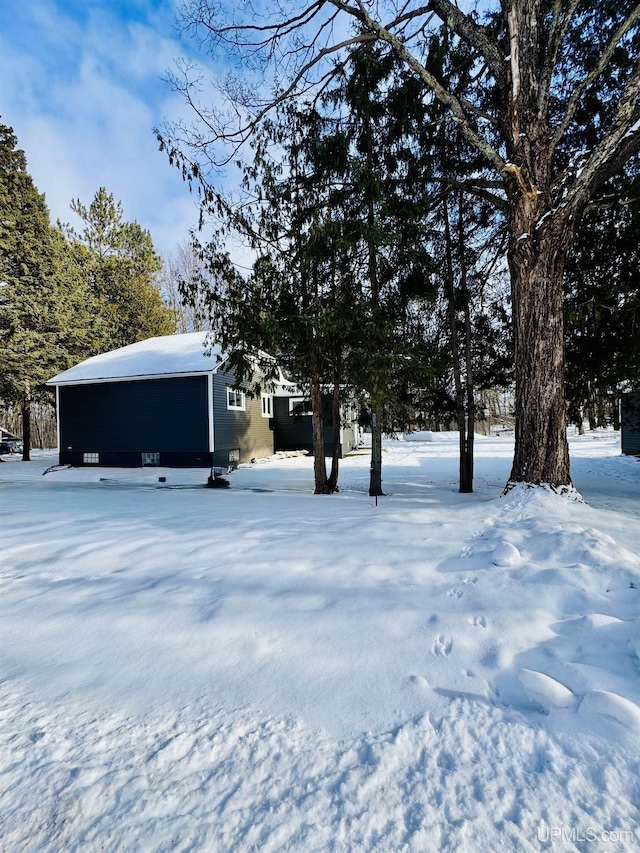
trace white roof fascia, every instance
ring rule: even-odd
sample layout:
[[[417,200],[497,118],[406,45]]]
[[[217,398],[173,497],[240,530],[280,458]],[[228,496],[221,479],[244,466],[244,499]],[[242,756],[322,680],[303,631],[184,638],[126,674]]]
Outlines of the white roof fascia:
[[[45,384],[48,386],[57,387],[71,385],[77,385],[100,384],[127,381],[138,381],[158,379],[166,379],[184,377],[207,376],[217,372],[217,366],[211,370],[205,371],[184,372],[157,374],[124,375],[115,377],[99,377],[87,379],[73,379],[58,381],[50,380]]]

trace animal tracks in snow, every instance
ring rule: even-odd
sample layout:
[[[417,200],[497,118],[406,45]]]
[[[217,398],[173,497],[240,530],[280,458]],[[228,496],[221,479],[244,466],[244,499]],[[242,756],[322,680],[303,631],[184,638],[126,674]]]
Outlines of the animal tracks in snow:
[[[450,655],[453,647],[453,640],[442,635],[439,636],[432,645],[431,652],[435,657],[442,657]]]

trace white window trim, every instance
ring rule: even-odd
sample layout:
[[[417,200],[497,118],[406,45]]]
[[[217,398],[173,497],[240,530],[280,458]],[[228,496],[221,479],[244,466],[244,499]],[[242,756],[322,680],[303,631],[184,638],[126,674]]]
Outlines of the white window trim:
[[[273,417],[273,394],[261,393],[261,410],[263,418],[269,418]]]
[[[296,416],[301,417],[311,415],[312,411],[311,400],[303,397],[289,397],[289,416]],[[302,411],[293,411],[301,404],[307,404],[308,407],[303,408]]]
[[[227,396],[227,409],[233,411],[246,411],[246,396],[244,391],[234,389],[230,386],[227,386],[226,390]],[[230,398],[232,394],[234,395],[240,395],[240,405],[231,402]]]

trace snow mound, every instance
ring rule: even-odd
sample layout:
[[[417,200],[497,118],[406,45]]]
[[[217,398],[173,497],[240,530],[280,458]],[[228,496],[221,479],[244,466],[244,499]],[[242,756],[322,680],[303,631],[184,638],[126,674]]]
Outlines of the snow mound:
[[[585,626],[586,627],[594,629],[605,627],[612,625],[623,625],[624,621],[614,616],[598,613],[589,614],[583,618]]]
[[[503,506],[501,512],[502,517],[508,511],[510,521],[521,520],[532,517],[537,517],[541,514],[550,511],[564,518],[570,504],[584,503],[582,496],[573,486],[555,487],[548,484],[542,484],[535,486],[525,483],[508,483],[506,493],[502,496]]]
[[[403,437],[405,441],[423,441],[428,442],[433,441],[433,432],[425,430],[420,431],[408,432],[404,433]]]
[[[577,697],[567,687],[551,677],[542,673],[522,668],[518,676],[528,698],[542,706],[547,711],[562,709],[571,709],[577,707]]]
[[[633,702],[617,694],[604,690],[591,690],[582,700],[579,710],[580,714],[594,714],[608,719],[612,719],[635,732],[640,730],[640,707]]]
[[[522,558],[520,551],[515,546],[508,542],[501,542],[494,548],[491,559],[493,564],[500,567],[508,567],[517,565],[521,562]]]

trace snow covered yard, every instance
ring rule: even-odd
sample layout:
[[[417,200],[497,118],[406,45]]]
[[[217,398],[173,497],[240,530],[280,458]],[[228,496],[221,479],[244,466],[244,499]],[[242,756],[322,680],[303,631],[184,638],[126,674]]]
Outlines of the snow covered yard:
[[[500,498],[510,468],[511,440],[477,438],[476,494],[457,494],[456,436],[435,434],[431,443],[387,441],[383,474],[387,497],[376,502],[367,496],[369,458],[365,451],[343,461],[340,495],[313,497],[311,459],[284,459],[239,469],[227,490],[197,489],[207,472],[68,470],[40,476],[56,457],[43,454],[27,465],[13,459],[0,465],[0,845],[2,851],[361,851],[632,850],[640,846],[640,461],[620,456],[618,434],[596,433],[571,440],[573,479],[586,504],[539,490],[518,490]]]

